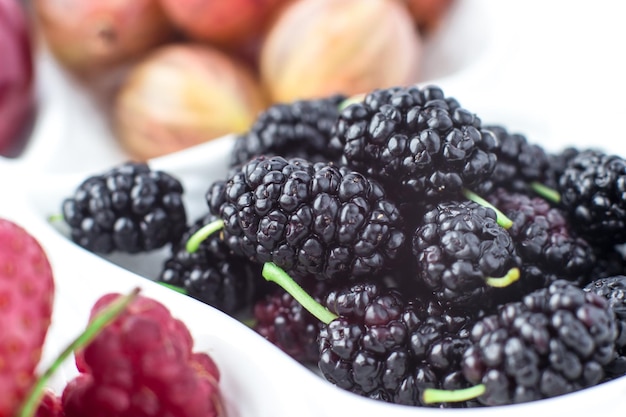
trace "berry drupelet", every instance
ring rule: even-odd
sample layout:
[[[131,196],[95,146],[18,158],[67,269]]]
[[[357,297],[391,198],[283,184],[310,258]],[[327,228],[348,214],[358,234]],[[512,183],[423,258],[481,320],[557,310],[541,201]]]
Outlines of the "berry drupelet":
[[[604,377],[604,367],[615,358],[615,345],[617,331],[615,315],[604,298],[580,288],[566,281],[555,281],[548,287],[537,290],[527,295],[520,301],[499,305],[497,313],[484,317],[473,326],[471,333],[472,346],[465,351],[462,363],[463,374],[471,384],[484,384],[485,392],[477,398],[484,405],[500,405],[527,402],[560,395],[598,384]]]
[[[605,367],[606,372],[609,379],[625,375],[626,373],[626,275],[617,275],[615,276],[607,277],[594,280],[585,286],[582,290],[593,293],[605,298],[608,302],[609,306],[616,315],[618,332],[618,336],[616,340],[616,345],[617,357]]]
[[[546,200],[540,197],[509,191],[503,188],[499,188],[485,198],[500,209],[514,223],[508,231],[512,237],[522,262],[521,273],[522,278],[516,288],[519,296],[540,288],[547,287],[550,283],[559,279],[565,279],[579,286],[585,285],[589,280],[590,274],[596,263],[596,255],[594,249],[587,241],[576,235],[565,214],[558,207],[554,207]]]
[[[233,315],[250,306],[257,298],[257,290],[263,285],[263,281],[258,279],[261,273],[261,265],[252,264],[245,257],[234,255],[228,246],[216,235],[210,236],[202,241],[194,252],[188,251],[186,246],[188,241],[202,226],[215,220],[215,216],[211,214],[206,214],[189,227],[178,242],[172,246],[170,255],[165,261],[157,281],[182,288],[186,294],[205,303],[217,308],[226,313]]]
[[[560,177],[557,189],[561,197],[561,205],[580,235],[594,245],[608,247],[618,244],[626,243],[626,160],[620,156],[608,154],[597,150],[584,150],[571,158]]]
[[[235,166],[246,162],[253,157],[262,155],[271,156],[278,155],[288,158],[301,158],[313,161],[339,161],[340,152],[329,147],[331,135],[331,130],[339,114],[339,107],[345,96],[338,94],[333,96],[317,99],[299,100],[288,103],[276,103],[269,107],[258,116],[250,130],[238,136],[235,141],[232,153],[231,166]]]
[[[440,200],[457,195],[465,188],[472,189],[490,177],[496,165],[498,141],[494,134],[481,128],[481,121],[476,115],[461,107],[454,98],[446,97],[441,89],[435,86],[420,87],[410,86],[375,90],[367,94],[362,101],[349,105],[342,110],[333,130],[332,146],[342,152],[342,163],[381,182],[388,192],[409,203],[421,203],[425,201]]]
[[[273,262],[296,277],[314,275],[319,279],[353,279],[393,268],[393,261],[404,247],[405,236],[402,218],[396,206],[387,198],[384,190],[378,183],[357,172],[328,163],[312,163],[298,158],[288,160],[280,156],[270,157],[259,156],[233,170],[225,181],[214,183],[207,192],[207,201],[211,211],[224,221],[224,239],[234,252],[245,256],[257,263]]]
[[[480,306],[486,309],[498,302],[498,291],[512,284],[520,277],[521,258],[518,254],[511,236],[508,231],[497,224],[495,211],[490,208],[468,200],[450,200],[433,206],[425,213],[413,234],[412,246],[416,264],[416,278],[419,284],[423,284],[432,291],[441,302],[447,305],[462,308],[468,308]]]
[[[186,227],[187,216],[183,200],[183,187],[177,179],[165,172],[153,170],[146,163],[125,162],[101,174],[89,177],[81,183],[71,196],[65,199],[62,204],[62,216],[70,227],[72,240],[79,245],[93,252],[105,254],[115,251],[135,253],[153,250],[179,240]]]

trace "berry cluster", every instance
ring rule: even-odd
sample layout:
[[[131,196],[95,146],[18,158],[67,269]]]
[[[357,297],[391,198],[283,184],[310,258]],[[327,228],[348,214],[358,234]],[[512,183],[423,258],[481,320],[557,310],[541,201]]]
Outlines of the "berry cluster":
[[[483,125],[480,118],[436,86],[378,89],[358,98],[333,97],[276,105],[263,112],[249,132],[236,138],[229,172],[206,187],[207,213],[170,241],[172,250],[158,279],[231,314],[245,312],[255,320],[254,329],[302,363],[316,363],[324,378],[344,389],[382,401],[423,406],[470,407],[517,403],[556,396],[593,385],[626,374],[626,326],[623,312],[626,275],[622,247],[626,240],[626,159],[595,149],[567,148],[555,154],[500,125]],[[265,280],[277,282],[284,290],[267,284]]]

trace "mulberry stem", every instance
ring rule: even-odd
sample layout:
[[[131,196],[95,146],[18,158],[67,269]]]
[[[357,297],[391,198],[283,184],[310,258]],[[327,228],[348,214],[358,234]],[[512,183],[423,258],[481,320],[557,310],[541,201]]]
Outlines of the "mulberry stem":
[[[222,219],[216,220],[205,225],[197,231],[190,237],[186,243],[186,250],[190,253],[195,253],[198,249],[201,243],[214,233],[224,228],[224,223]]]
[[[54,223],[64,221],[64,217],[63,214],[59,213],[55,213],[48,216],[48,218],[47,218],[49,222]]]
[[[492,287],[500,288],[504,288],[513,283],[519,279],[521,274],[519,268],[515,267],[510,269],[504,276],[500,277],[489,277],[485,280],[486,284]]]
[[[476,398],[483,394],[486,390],[485,384],[480,384],[469,388],[454,390],[445,390],[430,388],[425,389],[422,395],[422,401],[424,404],[428,404],[448,402],[456,402],[465,401]]]
[[[480,196],[472,191],[467,189],[463,189],[463,195],[470,200],[475,202],[483,206],[488,207],[492,209],[496,212],[496,220],[498,224],[505,229],[509,229],[514,223],[498,209],[496,207]]]
[[[271,262],[266,262],[263,267],[262,274],[266,280],[276,283],[286,291],[308,311],[319,320],[325,324],[329,324],[333,320],[338,317],[312,297],[299,285],[281,268]]]
[[[176,292],[187,295],[187,293],[186,289],[177,285],[172,284],[164,282],[158,282],[159,284]]]
[[[365,97],[364,93],[360,94],[357,94],[347,98],[340,103],[339,104],[338,109],[340,112],[352,104],[358,103],[362,102]]]
[[[558,191],[545,185],[538,182],[532,182],[530,185],[531,189],[539,195],[549,201],[557,204],[561,202],[561,197]]]
[[[140,289],[135,287],[130,293],[120,296],[105,308],[93,318],[85,330],[62,351],[53,362],[38,379],[30,391],[16,417],[33,417],[35,414],[40,404],[41,398],[49,380],[59,367],[74,351],[87,345],[97,336],[104,327],[117,318],[134,299],[138,296]]]

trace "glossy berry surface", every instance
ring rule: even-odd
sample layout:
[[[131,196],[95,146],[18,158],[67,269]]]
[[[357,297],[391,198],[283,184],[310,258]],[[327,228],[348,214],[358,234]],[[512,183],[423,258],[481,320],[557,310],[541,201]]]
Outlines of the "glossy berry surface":
[[[515,288],[521,295],[540,288],[547,287],[550,283],[559,279],[564,279],[583,287],[589,280],[597,261],[596,254],[592,245],[576,233],[567,216],[560,208],[554,206],[541,197],[507,190],[503,188],[499,188],[487,196],[488,200],[502,211],[513,223],[509,230],[522,261],[520,284]]]
[[[426,212],[413,235],[412,246],[416,264],[417,273],[415,279],[420,284],[424,284],[444,303],[462,308],[471,306],[485,308],[492,306],[497,302],[497,293],[503,290],[488,284],[488,279],[505,277],[510,270],[521,266],[521,261],[512,238],[508,231],[497,224],[495,210],[469,200],[451,201],[439,203]]]
[[[145,163],[128,162],[114,167],[104,173],[92,176],[84,180],[71,195],[62,202],[62,216],[69,226],[72,240],[79,245],[93,252],[106,254],[115,251],[133,253],[154,250],[179,240],[186,227],[187,216],[183,198],[183,187],[177,179],[162,171],[153,170]]]
[[[532,182],[537,182],[545,184],[550,176],[550,157],[544,148],[537,144],[529,141],[525,135],[515,132],[511,132],[502,125],[488,125],[483,128],[493,133],[496,137],[499,143],[495,150],[497,162],[493,171],[489,178],[479,184],[474,191],[484,194],[496,188],[505,188],[512,191],[529,193]]]
[[[606,299],[610,308],[616,315],[618,334],[616,341],[616,345],[617,357],[610,363],[605,368],[609,378],[615,378],[626,374],[626,275],[616,275],[603,278],[596,279],[589,283],[583,288],[584,290],[598,295]]]
[[[480,119],[474,114],[460,106],[457,99],[446,97],[440,87],[430,86],[421,89],[413,86],[376,90],[367,94],[362,101],[350,105],[343,109],[335,126],[331,145],[342,152],[342,162],[351,168],[364,173],[378,180],[399,199],[419,203],[425,200],[438,200],[459,194],[463,188],[472,188],[490,176],[495,167],[497,158],[495,153],[498,143],[493,133],[482,129]]]
[[[581,236],[597,245],[607,247],[626,242],[626,160],[620,156],[608,154],[597,150],[585,150],[570,159],[559,180],[558,189],[561,195],[561,204]]]
[[[265,110],[258,116],[250,129],[236,138],[232,153],[231,166],[235,166],[246,162],[253,157],[263,155],[270,156],[279,155],[286,158],[302,158],[311,161],[338,161],[340,153],[329,147],[332,128],[338,117],[340,103],[346,98],[342,95],[336,95],[319,99],[299,100],[287,103],[275,103]]]
[[[483,318],[472,327],[471,334],[472,346],[465,351],[463,361],[463,374],[472,384],[485,384],[486,393],[478,398],[484,405],[500,405],[527,402],[561,395],[595,385],[602,381],[605,375],[604,367],[615,358],[615,344],[617,333],[615,316],[605,299],[598,295],[587,292],[566,281],[556,281],[548,287],[537,290],[525,296],[522,301],[500,305],[497,313]]]
[[[423,298],[406,301],[398,291],[369,282],[362,282],[350,286],[330,291],[326,299],[326,306],[339,316],[322,328],[319,338],[319,367],[325,378],[339,387],[372,399],[408,405],[427,405],[422,398],[426,388],[452,389],[465,388],[468,384],[460,373],[460,363],[464,350],[469,346],[468,327],[474,321],[471,315],[452,313],[427,295]],[[468,404],[439,404],[440,407],[461,407]]]
[[[245,308],[250,307],[255,297],[257,283],[263,282],[259,279],[261,266],[253,264],[243,257],[233,254],[229,247],[220,239],[219,234],[215,234],[202,241],[198,248],[195,252],[189,252],[186,247],[186,243],[202,226],[215,220],[215,216],[207,214],[194,222],[185,232],[178,243],[173,245],[169,256],[165,261],[157,281],[182,288],[186,294],[231,315],[240,312]]]
[[[305,160],[260,156],[231,171],[227,180],[213,185],[207,193],[207,202],[212,213],[224,220],[224,240],[236,253],[241,254],[258,263],[273,262],[286,271],[300,277],[313,275],[320,279],[351,279],[389,269],[404,243],[403,222],[398,209],[387,197],[382,187],[376,182],[357,172],[328,163],[312,163]]]

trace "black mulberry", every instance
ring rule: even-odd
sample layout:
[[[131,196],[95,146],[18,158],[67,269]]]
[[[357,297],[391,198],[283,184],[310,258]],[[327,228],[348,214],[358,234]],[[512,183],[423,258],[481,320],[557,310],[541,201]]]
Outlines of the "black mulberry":
[[[366,95],[363,101],[349,105],[340,114],[334,129],[331,145],[342,152],[342,162],[350,167],[380,181],[390,193],[408,202],[422,202],[426,199],[431,201],[457,195],[465,188],[471,189],[490,177],[496,165],[497,157],[495,151],[499,143],[494,134],[481,128],[481,121],[476,115],[461,107],[455,99],[445,96],[439,87],[429,86],[422,89],[412,86],[375,90]]]
[[[491,176],[476,187],[473,190],[484,195],[497,188],[502,187],[511,191],[527,193],[531,190],[531,184],[536,183],[546,184],[551,173],[550,168],[550,157],[543,147],[528,140],[526,136],[520,133],[509,132],[506,128],[500,125],[483,126],[485,130],[489,130],[497,137],[499,145],[495,150],[497,161],[495,168]]]
[[[318,357],[317,338],[323,323],[309,312],[295,299],[287,292],[281,288],[277,288],[256,302],[253,309],[254,330],[298,362],[310,364],[316,364]],[[310,277],[303,280],[299,283],[317,302],[322,302],[328,291],[328,282],[318,280]]]
[[[373,283],[358,283],[354,285],[328,295],[326,303],[329,310],[339,316],[322,328],[319,337],[319,367],[322,374],[328,381],[346,390],[365,396],[391,402],[400,383],[411,370],[410,351],[408,345],[408,330],[401,319],[404,308],[404,303],[399,293],[393,290],[386,291]],[[424,381],[426,386],[433,386],[436,381]]]
[[[584,239],[576,235],[566,216],[558,207],[554,207],[546,200],[540,197],[509,191],[503,188],[499,188],[487,197],[490,203],[497,207],[512,221],[513,225],[508,230],[514,241],[519,255],[522,259],[521,278],[516,288],[520,296],[537,289],[547,287],[550,283],[559,279],[565,279],[579,286],[585,285],[590,279],[590,275],[596,263],[596,255],[593,247]]]
[[[273,156],[278,155],[288,158],[303,158],[314,162],[323,161],[339,161],[340,152],[329,147],[332,128],[338,116],[340,103],[346,98],[340,94],[319,99],[299,100],[288,103],[277,103],[269,107],[258,116],[250,130],[237,136],[232,153],[231,166],[235,166],[246,162],[252,158],[260,155]]]
[[[616,340],[616,345],[617,357],[610,363],[605,368],[608,377],[613,378],[626,375],[626,276],[622,275],[613,276],[597,279],[586,285],[583,289],[586,291],[591,292],[605,298],[608,302],[609,306],[616,315],[618,332],[618,336]]]
[[[521,261],[512,238],[506,230],[497,224],[496,213],[492,208],[469,201],[449,201],[440,203],[427,210],[413,236],[412,246],[417,270],[416,279],[427,286],[442,303],[461,308],[468,308],[480,306],[485,309],[498,303],[497,287],[506,287],[519,279],[519,269]]]
[[[406,405],[430,405],[423,399],[426,389],[457,389],[466,388],[470,385],[460,373],[460,364],[464,351],[470,346],[468,326],[474,322],[471,316],[451,315],[438,303],[427,298],[406,302],[398,291],[372,283],[362,282],[351,286],[331,291],[326,299],[326,306],[338,316],[321,329],[319,340],[319,368],[326,379],[339,387],[369,398]],[[437,404],[440,407],[463,407],[470,403]]]
[[[145,163],[128,162],[117,166],[99,175],[92,176],[83,181],[71,196],[65,199],[62,204],[62,216],[71,228],[71,237],[74,242],[90,251],[105,254],[115,251],[134,253],[153,250],[179,240],[186,227],[187,216],[183,198],[183,187],[179,181],[165,172],[153,170]]]
[[[208,214],[194,222],[185,232],[177,243],[172,246],[170,255],[165,261],[157,281],[182,288],[186,294],[231,315],[241,312],[244,308],[251,307],[254,300],[261,298],[257,293],[262,293],[263,281],[259,279],[261,272],[261,266],[253,264],[243,257],[233,254],[229,247],[216,235],[210,236],[201,242],[196,250],[189,252],[186,247],[187,242],[203,225],[211,222],[216,219],[214,215]]]
[[[608,247],[618,244],[626,243],[626,160],[620,156],[608,154],[594,150],[584,150],[570,160],[559,179],[558,190],[561,196],[561,205],[568,215],[579,234],[591,243],[599,246]]]
[[[234,251],[258,263],[273,262],[291,274],[301,277],[311,274],[320,279],[344,279],[362,277],[392,268],[392,263],[404,246],[405,237],[402,219],[396,206],[388,199],[379,184],[356,172],[329,163],[311,163],[301,159],[287,160],[279,156],[271,157],[260,156],[234,170],[226,181],[214,184],[207,193],[207,200],[212,212],[224,220],[224,239]]]
[[[526,402],[557,396],[598,384],[604,377],[604,367],[615,358],[615,343],[617,335],[616,318],[605,299],[598,295],[588,292],[566,281],[556,281],[546,288],[537,290],[527,295],[520,301],[500,305],[497,313],[483,318],[474,325],[471,331],[472,346],[465,351],[462,367],[466,379],[474,384],[484,384],[486,390],[477,400],[486,405],[500,405]]]

